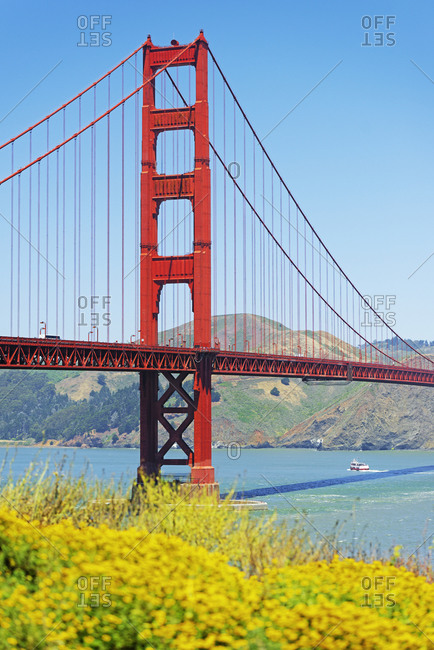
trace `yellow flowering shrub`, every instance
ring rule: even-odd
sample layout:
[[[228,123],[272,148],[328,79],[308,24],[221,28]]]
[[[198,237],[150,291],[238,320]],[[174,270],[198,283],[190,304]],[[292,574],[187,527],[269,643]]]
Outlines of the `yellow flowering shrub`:
[[[104,524],[76,526],[69,518],[46,526],[35,520],[29,523],[12,510],[0,509],[0,648],[19,648],[24,650],[157,649],[201,650],[207,648],[276,649],[285,648],[300,649],[379,648],[403,649],[430,648],[434,639],[433,585],[405,569],[386,564],[337,559],[283,567],[271,564],[260,576],[248,575],[230,564],[226,556],[189,543],[177,536],[130,527],[124,530],[116,530]]]

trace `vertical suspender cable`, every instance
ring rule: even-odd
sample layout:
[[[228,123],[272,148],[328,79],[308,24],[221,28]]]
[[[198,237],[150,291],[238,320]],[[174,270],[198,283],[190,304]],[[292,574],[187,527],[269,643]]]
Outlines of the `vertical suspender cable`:
[[[233,204],[234,208],[233,221],[233,230],[234,240],[233,244],[234,252],[233,251],[234,259],[234,350],[237,351],[237,243],[237,227],[236,204],[236,185],[233,183]],[[234,162],[237,162],[236,151],[236,105],[234,101],[233,105],[234,109],[233,116],[233,124],[234,158]]]
[[[304,322],[305,332],[305,357],[309,356],[308,353],[308,333],[307,335],[308,327],[308,310],[307,306],[308,302],[308,286],[306,280],[304,282],[305,313],[305,318]],[[307,278],[307,245],[306,226],[306,222],[304,219],[304,274]]]
[[[227,246],[224,244],[224,349],[227,350],[227,344],[228,340],[227,333]],[[223,158],[226,163],[226,113],[225,90],[225,83],[223,86]],[[227,226],[226,203],[226,175],[224,172],[223,177],[224,212],[223,219],[223,241],[227,242]]]
[[[56,290],[55,291],[56,300],[55,301],[55,312],[56,310],[55,319],[55,331],[57,336],[59,332],[59,262],[59,182],[60,184],[59,175],[59,149],[56,152],[56,260],[55,283]]]
[[[17,240],[17,335],[20,336],[20,296],[21,282],[20,278],[21,264],[20,256],[21,242],[21,173],[18,176],[18,192],[17,215],[17,231],[18,235]]]
[[[73,208],[73,222],[74,220],[73,229],[73,272],[74,276],[73,281],[73,298],[74,302],[73,307],[73,336],[74,340],[77,340],[76,332],[77,322],[77,137],[74,140],[74,187],[73,191],[74,195]]]
[[[284,288],[285,284],[284,275],[284,260],[282,256],[282,252],[278,250],[278,255],[280,259],[280,303],[280,316],[279,320],[280,338],[280,353],[283,354],[283,334],[285,325],[284,310]],[[282,201],[282,184],[279,184],[280,190],[280,212],[279,210],[280,218],[280,240],[283,244],[283,216],[282,212],[283,208]]]
[[[269,259],[268,264],[269,280],[268,285],[269,307],[268,311],[269,323],[269,349],[271,346],[271,352],[275,354],[275,321],[276,321],[274,308],[276,292],[275,289],[275,276],[274,259],[275,247],[273,242],[268,238]],[[274,228],[274,179],[273,170],[271,167],[271,230],[274,236],[275,233]]]
[[[301,356],[301,351],[300,334],[301,336],[300,327],[300,275],[297,271],[297,335],[297,354]],[[298,270],[299,268],[299,239],[300,235],[299,230],[299,210],[297,205],[296,210],[296,230],[297,234],[296,254],[297,263],[296,264]]]
[[[29,170],[29,205],[28,209],[29,213],[28,215],[29,233],[28,266],[28,336],[32,336],[31,325],[31,310],[32,299],[31,301],[32,293],[31,289],[32,287],[32,266],[31,262],[32,246],[31,242],[32,240],[32,167]],[[32,130],[29,131],[29,144],[30,162],[32,159]]]
[[[66,251],[66,240],[65,236],[66,222],[66,150],[64,145],[63,150],[63,175],[62,188],[63,186],[62,195],[62,338],[65,338],[65,287],[66,265],[65,259]],[[65,108],[63,114],[63,139],[65,142],[66,136],[66,121]]]
[[[349,361],[352,358],[350,348],[350,338],[351,332],[352,331],[347,328],[347,353]],[[348,288],[349,286],[347,281],[346,283],[346,321],[349,322],[349,311],[348,292]]]
[[[81,142],[82,138],[79,136],[78,145],[78,256],[77,260],[78,274],[78,300],[77,305],[80,309],[81,288]],[[79,131],[81,128],[81,97],[79,100]],[[80,340],[80,330],[78,330],[78,337]],[[80,318],[80,312],[78,309],[78,315]]]
[[[324,325],[325,335],[325,346],[329,343],[330,332],[329,331],[329,322],[328,317],[329,313],[329,309],[326,305],[325,310],[325,321]],[[326,299],[328,304],[330,304],[329,299],[329,259],[328,251],[326,251],[326,262],[325,266],[326,272]],[[327,353],[324,351],[322,356],[325,357]]]
[[[318,332],[319,352],[319,356],[321,356],[322,342],[321,334],[322,330],[322,306],[320,301],[318,301]],[[319,291],[322,296],[322,256],[321,251],[322,245],[320,242],[318,247],[319,253],[318,257],[319,277]]]
[[[294,302],[295,292],[293,284],[293,272],[292,265],[288,264],[288,307],[289,311],[288,316],[290,342],[289,345],[289,354],[294,355],[294,339],[293,335],[294,323],[293,315],[294,309]],[[291,229],[291,198],[289,193],[287,193],[288,199],[288,248],[289,256],[293,259],[294,254],[293,247],[291,252],[291,243],[293,239]]]
[[[13,324],[14,302],[14,183],[15,179],[12,177],[11,184],[11,252],[11,275],[10,298],[10,336],[13,336]],[[11,148],[11,173],[15,172],[14,171],[14,143],[12,143]]]
[[[107,302],[103,303],[104,308],[104,304],[108,306],[109,312],[108,319],[106,324],[107,328],[107,343],[110,339],[111,297],[110,294],[110,112],[107,117]],[[110,108],[110,87],[111,77],[109,74],[108,79],[108,108]]]
[[[338,352],[338,348],[336,332],[336,316],[334,312],[332,312],[331,316],[333,335],[333,346],[332,350],[334,354],[334,358],[337,358]],[[331,303],[334,307],[336,304],[336,275],[337,271],[335,265],[333,265],[333,302]]]
[[[265,319],[266,314],[265,303],[265,277],[264,277],[266,265],[266,258],[265,253],[266,247],[263,230],[261,229],[262,246],[261,247],[262,251],[261,276],[260,297],[261,295],[261,310],[262,314],[261,343],[262,352],[265,353],[266,328]],[[262,157],[262,195],[263,199],[262,204],[263,215],[265,220],[265,170],[264,151]]]
[[[312,321],[312,357],[315,358],[315,337],[316,333],[315,328],[315,294],[311,289],[311,301],[312,317],[311,315]],[[313,237],[313,230],[311,230],[311,245],[312,267],[312,284],[316,285],[315,284],[315,253]]]
[[[94,197],[95,193],[94,188],[94,182],[95,178],[94,173],[94,149],[95,145],[94,138],[94,132],[95,126],[91,126],[91,165],[90,169],[91,183],[91,187],[90,191],[91,195],[90,208],[91,212],[90,225],[90,250],[91,254],[90,265],[90,295],[88,299],[88,304],[92,304],[94,292],[93,291],[93,275],[94,263],[93,259],[94,253],[93,243],[94,239]]]
[[[125,306],[125,281],[124,277],[125,273],[125,105],[122,103],[121,124],[121,249],[122,247],[121,254],[121,341],[124,342],[125,338],[124,334],[125,316],[124,310]],[[124,65],[122,65],[122,96],[124,96]]]
[[[252,263],[252,324],[253,330],[252,337],[252,349],[256,351],[257,349],[257,329],[258,317],[256,307],[256,281],[257,275],[256,252],[256,222],[251,214],[252,250],[253,248]],[[255,139],[252,137],[253,153],[253,204],[256,211],[256,150]]]
[[[243,212],[242,216],[243,222],[243,315],[243,340],[241,349],[245,350],[247,335],[246,327],[247,309],[247,279],[246,256],[247,233],[246,230],[246,204],[243,200]],[[246,157],[246,124],[244,119],[243,124],[243,180],[244,188],[246,191],[246,168],[247,164]]]
[[[37,330],[39,333],[40,321],[40,262],[41,240],[40,235],[41,201],[41,181],[40,166],[40,162],[38,162],[38,172],[37,176],[38,180],[37,205],[37,217],[38,221],[37,236],[37,246],[38,250],[37,261],[37,297],[36,301],[37,319]]]
[[[92,202],[92,219],[93,229],[91,241],[92,251],[91,262],[92,266],[91,271],[91,295],[90,300],[92,305],[92,300],[96,293],[96,241],[97,237],[96,232],[96,219],[97,209],[96,211],[97,193],[96,185],[97,177],[96,173],[97,159],[97,148],[96,125],[92,127],[93,151],[92,176],[93,199]],[[96,92],[96,85],[94,88],[94,120],[97,113],[96,108],[97,101]]]
[[[46,185],[46,257],[46,270],[45,277],[46,307],[45,322],[46,328],[48,328],[49,316],[49,285],[48,270],[49,248],[49,174],[50,160],[51,159],[47,158]],[[49,151],[49,120],[47,120],[47,151]]]

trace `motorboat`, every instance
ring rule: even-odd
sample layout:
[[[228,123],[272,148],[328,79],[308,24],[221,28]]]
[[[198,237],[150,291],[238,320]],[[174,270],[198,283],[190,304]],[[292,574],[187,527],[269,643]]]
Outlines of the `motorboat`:
[[[365,470],[369,470],[369,466],[366,463],[360,462],[355,459],[350,463],[350,470],[360,471]]]

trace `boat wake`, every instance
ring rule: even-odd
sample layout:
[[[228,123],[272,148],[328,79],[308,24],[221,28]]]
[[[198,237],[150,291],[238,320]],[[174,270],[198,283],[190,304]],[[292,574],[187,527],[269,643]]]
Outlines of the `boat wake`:
[[[233,499],[242,499],[247,497],[270,496],[280,496],[285,492],[291,492],[316,488],[321,488],[348,483],[354,485],[354,483],[409,474],[434,472],[434,465],[388,470],[370,470],[356,471],[348,469],[354,476],[341,477],[332,479],[324,479],[300,483],[258,488],[256,489],[238,491],[231,495]],[[376,477],[372,474],[384,474],[384,477]],[[226,498],[228,494],[222,494],[221,499]]]
[[[367,471],[370,471],[368,472],[375,473],[380,473],[390,471],[386,469],[382,470],[376,469],[371,469]]]
[[[381,473],[386,472],[391,470],[384,469],[386,470],[372,469],[368,469],[370,470],[363,470],[362,472],[363,474],[374,473]],[[350,472],[356,473],[355,471],[348,468],[347,467],[347,471]],[[361,471],[357,472],[358,473]]]

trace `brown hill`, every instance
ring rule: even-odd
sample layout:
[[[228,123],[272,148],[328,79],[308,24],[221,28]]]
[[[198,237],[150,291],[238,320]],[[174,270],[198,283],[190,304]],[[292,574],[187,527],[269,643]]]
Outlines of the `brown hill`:
[[[323,438],[323,449],[434,449],[434,394],[430,387],[403,386],[376,384],[368,384],[352,395],[322,410],[289,430],[281,439],[281,444],[289,447],[312,446],[311,440]]]

